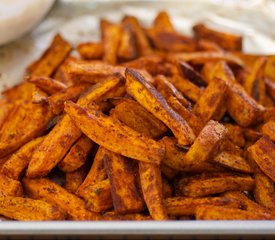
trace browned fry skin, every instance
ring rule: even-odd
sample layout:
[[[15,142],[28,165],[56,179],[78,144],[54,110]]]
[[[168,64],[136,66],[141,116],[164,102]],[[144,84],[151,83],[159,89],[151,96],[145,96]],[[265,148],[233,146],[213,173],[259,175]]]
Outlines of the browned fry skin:
[[[233,143],[240,147],[244,147],[245,143],[244,133],[242,128],[240,126],[233,124],[228,123],[224,124],[227,130],[227,138]]]
[[[241,202],[242,207],[243,209],[251,212],[255,212],[268,213],[269,211],[267,208],[263,207],[250,199],[251,198],[248,198],[246,194],[242,192],[238,191],[230,191],[223,193],[222,196],[227,198],[234,199]]]
[[[226,50],[233,51],[241,51],[242,49],[242,38],[241,36],[230,33],[220,32],[210,28],[205,25],[200,23],[193,26],[193,30],[197,39],[203,39],[211,41],[217,44],[221,47]]]
[[[70,117],[66,114],[51,131],[45,138],[33,155],[27,170],[27,176],[32,178],[46,176],[63,158],[75,141],[80,137],[82,133],[74,124]],[[87,94],[78,100],[78,103],[83,106],[87,105],[92,101],[99,100],[112,90],[118,87],[121,83],[121,78],[114,77],[106,79],[106,80],[95,85],[91,88]]]
[[[0,214],[12,219],[24,221],[35,221],[64,220],[66,215],[63,211],[62,211],[56,206],[40,200],[34,200],[29,198],[13,197],[0,197]]]
[[[221,124],[215,121],[211,120],[205,125],[205,126],[195,140],[186,154],[184,158],[185,163],[189,165],[189,166],[194,165],[199,165],[199,164],[208,160],[216,154],[219,149],[221,143],[224,139],[226,135],[226,128]]]
[[[156,117],[165,123],[172,131],[177,138],[180,145],[187,145],[191,144],[194,140],[195,136],[192,130],[186,121],[170,107],[162,96],[158,93],[156,89],[145,80],[143,76],[136,72],[135,70],[127,68],[125,73],[126,77],[126,91],[131,95],[144,107]]]
[[[122,19],[122,24],[129,27],[132,31],[134,34],[138,50],[139,56],[143,56],[152,54],[153,52],[153,51],[146,36],[144,31],[140,25],[138,20],[137,19],[137,18],[130,16],[125,16],[123,20]]]
[[[194,132],[196,136],[199,134],[202,129],[204,125],[202,121],[194,114],[188,109],[183,106],[178,100],[178,99],[172,96],[167,100],[167,101],[170,106],[180,115],[186,120]]]
[[[274,211],[275,209],[275,197],[274,199],[275,190],[274,183],[269,177],[262,173],[257,173],[255,176],[255,184],[254,195],[255,199],[260,205],[265,207]]]
[[[255,144],[248,148],[249,156],[255,161],[262,171],[274,181],[275,181],[275,144],[271,141],[269,137],[265,136],[262,137],[262,138],[258,140]]]
[[[127,159],[115,153],[108,152],[104,156],[105,169],[110,180],[111,191],[113,202],[114,208],[116,213],[124,214],[125,213],[136,213],[141,212],[144,208],[144,203],[142,198],[136,186],[135,177],[136,172],[135,163],[133,160]]]
[[[227,96],[226,101],[226,106],[227,110],[230,115],[240,126],[247,127],[255,124],[263,120],[263,115],[265,108],[257,103],[253,98],[249,96],[241,85],[236,82],[233,74],[229,67],[223,62],[218,62],[215,68],[215,76],[220,79],[224,81],[228,86]]]
[[[180,195],[191,197],[201,197],[209,195],[223,192],[233,190],[239,190],[248,191],[254,189],[254,179],[248,175],[244,175],[232,173],[211,173],[207,174],[196,175],[191,177],[184,177],[176,182],[176,192]]]
[[[200,162],[197,164],[189,164],[189,162],[185,161],[186,151],[185,151],[181,149],[176,146],[176,140],[172,138],[170,138],[166,136],[161,141],[164,143],[166,151],[165,157],[163,161],[163,163],[171,168],[177,173],[177,171],[192,172],[216,171],[221,170],[212,164],[205,161]]]
[[[11,196],[18,197],[23,196],[23,190],[20,182],[16,180],[10,178],[2,174],[0,174],[0,196]]]
[[[67,172],[72,172],[76,170],[82,166],[85,162],[90,151],[94,145],[94,144],[87,136],[83,135],[82,135],[72,147],[65,157],[59,164],[58,166],[62,171]]]
[[[265,73],[266,77],[273,81],[274,82],[275,82],[274,71],[275,67],[274,69],[275,56],[273,55],[269,56],[268,57],[268,61],[265,68]]]
[[[173,193],[173,188],[166,178],[162,177],[162,194],[164,199],[167,198],[172,197]]]
[[[245,128],[243,129],[244,135],[246,140],[251,142],[254,143],[262,137],[263,135],[262,133],[256,130],[249,128]]]
[[[1,99],[0,102],[0,131],[1,129],[1,128],[4,122],[7,117],[13,106],[13,104],[8,102],[7,99]]]
[[[0,158],[0,173],[2,170],[2,168],[5,163],[9,160],[12,155],[13,154],[9,155],[8,155],[2,158]]]
[[[28,195],[36,199],[40,199],[55,205],[59,207],[68,214],[69,219],[74,220],[94,220],[98,219],[98,215],[89,211],[85,209],[85,205],[83,200],[72,194],[68,192],[63,188],[48,179],[44,178],[36,179],[30,179],[24,178],[23,181],[24,189]]]
[[[117,120],[111,117],[106,116],[101,112],[97,110],[96,106],[90,106],[89,110],[81,107],[71,102],[67,102],[65,105],[65,110],[69,115],[75,124],[80,128],[82,132],[95,142],[100,145],[112,151],[127,157],[129,157],[137,160],[159,164],[163,158],[164,154],[164,148],[162,144],[142,135],[121,123]],[[88,126],[93,126],[93,129],[92,129]],[[125,148],[126,145],[131,147]]]
[[[133,30],[131,28],[128,24],[122,23],[122,26],[121,39],[117,54],[118,58],[122,61],[128,61],[133,59],[137,57],[137,50],[136,41]]]
[[[163,198],[161,172],[159,166],[153,165],[155,164],[145,163],[140,163],[139,166],[139,171],[143,196],[149,210],[150,214],[154,220],[167,220],[168,218],[163,202]]]
[[[67,87],[65,84],[52,78],[39,76],[28,76],[30,77],[26,77],[25,80],[36,85],[39,88],[48,94],[52,95],[58,92],[66,89]]]
[[[170,80],[175,87],[186,97],[191,100],[191,101],[196,102],[198,101],[203,92],[202,89],[197,86],[188,80],[184,78],[183,78],[179,75],[174,75]]]
[[[174,85],[163,75],[157,75],[155,79],[156,87],[157,89],[166,100],[167,102],[170,97],[175,97],[184,107],[188,107],[190,104],[188,100],[183,97],[182,93],[178,91]]]
[[[197,49],[200,51],[215,51],[219,52],[224,50],[219,46],[219,45],[214,42],[203,39],[199,39],[197,42]]]
[[[206,86],[206,82],[203,78],[200,73],[199,73],[191,66],[187,63],[182,61],[179,61],[177,65],[178,69],[180,74],[182,74],[183,78],[187,79],[193,83],[199,86]]]
[[[83,92],[88,89],[91,85],[90,83],[80,83],[82,84],[73,85],[64,90],[52,95],[46,99],[49,105],[52,112],[57,115],[61,114],[64,109],[64,102],[68,100],[76,101]]]
[[[71,86],[73,83],[69,76],[68,72],[67,71],[67,66],[69,62],[74,61],[77,59],[71,56],[68,56],[64,61],[57,69],[53,76],[54,79],[63,83],[67,86]]]
[[[255,62],[251,72],[246,78],[243,85],[246,92],[261,104],[265,104],[266,92],[264,76],[264,72],[265,66],[267,62],[267,58],[263,57],[262,58],[258,58]]]
[[[72,193],[76,193],[79,187],[83,182],[84,181],[88,171],[88,167],[87,169],[88,164],[84,164],[84,165],[76,170],[77,171],[66,173],[66,182],[65,186],[66,190]]]
[[[205,123],[212,119],[216,120],[220,120],[221,119],[216,119],[215,117],[222,107],[226,98],[227,86],[223,81],[217,78],[214,78],[209,84],[197,102],[194,108],[194,113]]]
[[[153,24],[155,29],[156,28],[158,30],[162,30],[166,31],[175,32],[175,29],[169,16],[167,12],[163,11],[160,11],[155,18]]]
[[[6,161],[6,163],[2,166],[1,173],[15,180],[18,180],[22,174],[25,169],[26,169],[33,154],[33,153],[41,143],[43,141],[43,137],[41,137],[35,139],[24,145]]]
[[[117,54],[121,38],[122,29],[120,25],[118,25],[110,23],[107,24],[101,23],[101,30],[103,46],[103,52],[104,52],[103,56],[103,60],[108,63],[113,65],[117,63]]]
[[[267,108],[265,113],[264,114],[264,121],[267,122],[271,120],[275,120],[275,107],[271,107],[273,108]]]
[[[106,212],[105,214],[104,212],[103,219],[101,220],[108,221],[132,221],[130,220],[135,221],[151,220],[153,219],[149,216],[148,216],[141,214],[136,213],[126,214],[117,214],[114,212]]]
[[[167,178],[171,180],[174,179],[179,172],[179,171],[176,170],[170,167],[163,163],[160,166],[162,174]]]
[[[266,88],[266,90],[269,95],[273,100],[274,102],[275,100],[275,80],[273,81],[266,77],[265,76],[264,80]]]
[[[245,173],[253,173],[253,170],[246,160],[242,157],[238,155],[230,153],[231,152],[220,152],[214,159],[213,157],[213,161],[222,165],[223,166],[233,170]]]
[[[146,136],[154,138],[158,138],[164,134],[168,130],[166,126],[158,119],[135,101],[128,99],[123,99],[112,111],[112,116],[116,118],[128,126],[141,133]]]
[[[79,61],[69,61],[66,66],[66,71],[71,81],[75,83],[88,82],[92,83],[93,84],[97,83],[116,73],[120,73],[120,74],[124,75],[125,67],[119,66],[112,66],[100,61],[89,62],[87,61],[83,61],[77,60]]]
[[[228,208],[224,207],[212,206],[201,206],[196,208],[196,214],[195,212],[196,220],[271,220],[271,215],[266,213],[253,212],[237,209]]]
[[[30,74],[34,76],[39,76],[50,77],[58,67],[65,59],[69,54],[70,53],[72,48],[70,44],[65,40],[60,36],[62,35],[57,34],[54,38],[50,46],[42,55],[38,60],[27,69]]]
[[[202,206],[209,206],[207,205],[216,206],[222,206],[230,208],[238,208],[241,206],[240,201],[236,199],[232,199],[225,197],[206,197],[202,198],[180,197],[171,197],[173,198],[169,198],[165,199],[165,203],[168,214],[178,216],[194,215],[197,207]]]
[[[93,60],[96,59],[100,59],[103,57],[104,51],[102,43],[88,42],[84,43],[82,43],[77,46],[77,50],[80,55],[83,59]]]
[[[264,135],[267,135],[274,143],[275,141],[275,120],[271,120],[267,122],[262,126],[261,131]]]
[[[12,103],[14,103],[18,101],[18,100],[22,100],[27,101],[31,99],[33,91],[34,91],[35,87],[35,85],[31,83],[27,82],[23,82],[14,86],[3,91],[2,90],[2,94],[7,102]]]

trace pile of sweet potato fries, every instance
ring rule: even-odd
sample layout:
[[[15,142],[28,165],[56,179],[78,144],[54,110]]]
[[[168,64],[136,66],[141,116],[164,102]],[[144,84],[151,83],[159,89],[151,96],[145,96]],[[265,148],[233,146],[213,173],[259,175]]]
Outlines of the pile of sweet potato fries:
[[[8,219],[25,220],[145,220],[270,220],[275,218],[275,56],[251,55],[242,52],[242,36],[217,31],[199,23],[193,27],[194,36],[190,37],[177,32],[166,12],[160,12],[155,18],[151,28],[144,28],[134,16],[126,16],[117,24],[104,19],[100,21],[101,42],[81,43],[75,48],[59,35],[55,36],[49,47],[42,56],[28,67],[26,75],[21,83],[3,91],[0,105],[0,214]]]

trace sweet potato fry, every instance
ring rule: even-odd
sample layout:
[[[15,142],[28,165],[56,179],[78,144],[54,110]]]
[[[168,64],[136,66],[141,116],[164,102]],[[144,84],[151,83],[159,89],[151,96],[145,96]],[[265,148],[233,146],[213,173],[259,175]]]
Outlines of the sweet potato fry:
[[[113,116],[128,126],[141,133],[145,135],[146,136],[154,138],[158,138],[164,134],[168,130],[166,126],[158,119],[135,101],[128,99],[123,99],[112,111],[112,116]]]
[[[248,95],[242,86],[235,81],[234,76],[232,72],[228,66],[223,62],[218,62],[215,68],[215,76],[220,79],[224,81],[228,86],[227,96],[226,101],[226,107],[228,112],[233,119],[241,126],[246,127],[250,126],[259,122],[263,119],[263,114],[265,110],[263,106],[259,105],[255,100]]]
[[[0,100],[0,130],[1,132],[1,128],[5,120],[9,114],[9,113],[11,110],[13,106],[13,104],[11,103],[7,103],[9,102],[5,99],[1,99],[3,100]]]
[[[261,104],[264,104],[266,95],[266,90],[265,86],[264,73],[265,66],[267,62],[267,58],[261,57],[256,60],[253,67],[251,72],[245,79],[243,84],[244,88],[248,94]]]
[[[273,81],[266,77],[264,79],[266,90],[269,95],[272,99],[274,102],[275,100],[275,80]]]
[[[59,81],[67,86],[71,86],[73,83],[73,82],[70,77],[67,70],[67,64],[68,66],[69,62],[76,61],[76,58],[71,56],[68,56],[60,66],[58,67],[53,76],[53,78]]]
[[[193,26],[193,30],[197,39],[203,39],[211,41],[217,44],[221,47],[226,50],[233,51],[241,51],[242,49],[242,38],[241,36],[230,33],[220,32],[216,30],[212,29],[205,25],[201,23],[200,23]]]
[[[133,32],[135,36],[136,41],[139,54],[141,56],[149,55],[153,53],[152,49],[148,40],[146,36],[144,31],[140,25],[138,20],[137,19],[137,18],[131,16],[127,16],[123,18],[122,23],[124,25],[129,27]]]
[[[265,135],[267,135],[274,143],[275,141],[275,120],[271,120],[267,122],[261,127],[261,132]]]
[[[167,198],[172,197],[173,193],[173,188],[171,184],[169,182],[165,177],[162,177],[162,194],[164,199]]]
[[[238,155],[233,154],[228,152],[220,152],[214,159],[213,157],[213,161],[225,167],[239,172],[248,173],[253,173],[253,170],[246,160],[242,157]]]
[[[169,81],[167,79],[164,75],[157,75],[155,79],[156,87],[157,89],[166,100],[167,102],[170,97],[175,97],[184,107],[188,107],[190,104],[187,99],[184,98],[181,92],[179,92],[173,84]]]
[[[232,208],[239,208],[241,204],[239,203],[241,202],[236,199],[232,199],[225,197],[207,197],[201,198],[181,197],[171,197],[173,198],[169,198],[165,199],[165,204],[169,215],[181,216],[190,215],[194,215],[197,207],[202,206],[222,206]]]
[[[172,131],[177,138],[180,145],[187,145],[191,144],[194,140],[195,136],[191,128],[185,120],[170,107],[162,96],[158,93],[156,89],[145,80],[144,77],[132,69],[127,68],[125,73],[126,77],[126,88],[127,92],[131,95],[144,107],[156,117],[165,123]]]
[[[153,219],[149,216],[148,216],[141,214],[137,213],[127,214],[117,214],[114,212],[107,212],[103,215],[103,219],[101,220],[108,221],[132,221],[130,220],[135,221],[151,220]]]
[[[168,218],[165,207],[164,208],[163,198],[161,172],[159,166],[153,165],[155,164],[145,163],[139,163],[139,171],[141,183],[142,190],[145,202],[146,202],[150,214],[154,220],[167,220]]]
[[[275,144],[271,141],[269,137],[265,136],[262,137],[262,138],[258,140],[255,144],[251,146],[247,149],[251,158],[255,161],[262,171],[274,181],[275,181]]]
[[[176,177],[179,172],[179,171],[176,170],[170,167],[163,163],[160,166],[162,174],[167,178],[170,180],[174,179]]]
[[[228,208],[224,207],[216,206],[211,206],[207,205],[209,206],[200,206],[196,208],[196,214],[195,212],[196,220],[271,220],[271,215],[266,213],[253,212],[237,209]]]
[[[227,137],[231,142],[240,147],[244,147],[245,143],[244,133],[242,128],[240,126],[233,124],[228,123],[224,124],[227,130]]]
[[[66,173],[66,178],[65,176],[66,181],[65,188],[66,190],[72,193],[76,193],[76,192],[81,184],[82,184],[85,179],[86,176],[88,172],[88,164],[84,164],[83,166],[72,172]]]
[[[67,172],[72,172],[84,165],[88,155],[94,145],[94,144],[89,138],[84,135],[82,135],[74,144],[71,148],[70,150],[64,158],[59,164],[58,166],[62,171]]]
[[[274,183],[269,177],[264,174],[260,172],[255,175],[255,184],[254,195],[256,202],[258,202],[260,205],[265,207],[274,211],[275,209],[275,201],[274,197],[275,191]]]
[[[233,173],[211,173],[207,174],[196,175],[191,177],[184,177],[176,182],[176,192],[180,195],[191,197],[200,197],[232,190],[252,190],[254,186],[254,179],[248,175],[244,175]]]
[[[88,42],[84,43],[82,43],[77,46],[77,50],[80,55],[83,59],[93,60],[96,59],[100,59],[103,57],[104,51],[102,43]]]
[[[35,179],[30,179],[24,178],[23,181],[24,188],[27,194],[33,198],[43,200],[52,204],[56,205],[68,214],[69,219],[76,220],[96,220],[98,217],[98,215],[89,211],[85,209],[85,205],[83,200],[72,194],[68,192],[63,188],[51,181],[45,178]]]
[[[163,11],[160,11],[155,18],[153,24],[155,29],[158,30],[162,30],[166,31],[175,32],[175,29],[167,12]]]
[[[72,145],[82,134],[80,130],[76,127],[70,117],[66,114],[51,131],[45,138],[39,147],[33,155],[28,168],[27,172],[27,176],[33,178],[38,177],[45,176],[61,161]],[[92,101],[102,99],[103,96],[111,90],[118,87],[121,83],[121,78],[116,77],[112,77],[93,86],[86,95],[79,99],[78,102],[81,106],[86,106]]]
[[[49,105],[52,112],[57,115],[61,114],[64,108],[64,102],[68,100],[76,101],[79,97],[82,94],[92,85],[89,83],[83,83],[79,84],[73,85],[64,90],[52,95],[46,99]]]
[[[2,174],[0,174],[0,196],[10,196],[19,197],[23,195],[23,190],[20,182],[16,180],[10,178]]]
[[[60,220],[64,220],[66,215],[56,206],[40,200],[34,200],[29,198],[15,197],[4,197],[0,196],[0,214],[12,219],[24,221],[31,221]]]
[[[19,179],[23,172],[27,167],[32,155],[36,148],[40,145],[43,140],[43,137],[40,137],[33,140],[32,140],[24,145],[8,159],[4,165],[2,166],[1,173],[12,179],[16,180],[20,180]]]
[[[219,45],[214,42],[203,39],[199,39],[197,42],[197,50],[202,51],[211,51],[211,52],[215,51],[220,52],[224,50],[219,46]]]
[[[127,159],[115,153],[110,152],[104,155],[104,162],[107,174],[110,181],[111,191],[114,207],[115,212],[120,214],[129,213],[136,213],[141,212],[144,208],[144,203],[142,198],[136,185],[135,178],[136,170],[135,162],[129,159]]]
[[[25,78],[25,80],[36,85],[36,86],[48,94],[51,95],[63,90],[64,90],[68,87],[65,84],[52,78],[39,76],[29,76]]]
[[[138,160],[148,162],[159,164],[164,156],[164,149],[161,143],[155,141],[142,135],[123,124],[111,117],[106,116],[101,112],[97,110],[95,106],[92,108],[90,105],[89,110],[81,107],[71,102],[67,102],[65,105],[65,110],[69,115],[73,121],[81,130],[85,134],[91,139],[95,142],[104,147],[112,151],[122,155],[128,157]],[[95,127],[92,130],[90,127],[91,125]],[[130,146],[129,148],[125,148],[126,145]]]
[[[194,102],[197,102],[202,94],[202,89],[197,86],[188,80],[178,75],[175,75],[170,79],[172,83],[183,95],[189,99]]]
[[[72,49],[71,45],[58,34],[54,37],[54,38],[50,46],[35,63],[31,65],[28,69],[28,71],[31,75],[36,76],[41,76],[50,77],[58,67],[64,60],[68,55]]]
[[[226,83],[219,79],[218,78],[214,78],[209,84],[197,102],[194,108],[194,113],[205,123],[212,119],[216,120],[220,120],[221,119],[217,119],[217,115],[222,107],[224,103],[226,97],[227,87]]]

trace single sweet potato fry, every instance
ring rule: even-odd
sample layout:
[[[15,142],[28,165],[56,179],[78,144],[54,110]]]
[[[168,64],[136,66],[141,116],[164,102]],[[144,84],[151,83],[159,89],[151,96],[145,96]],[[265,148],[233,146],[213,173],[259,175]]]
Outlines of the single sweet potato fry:
[[[203,92],[203,90],[196,85],[184,78],[183,78],[179,75],[174,75],[170,80],[172,83],[182,94],[193,102],[197,102],[202,94]]]
[[[4,197],[0,196],[0,214],[12,219],[24,221],[39,221],[60,220],[64,220],[67,215],[56,206],[40,200],[36,200],[28,198],[16,197]]]
[[[31,99],[33,91],[34,91],[35,87],[35,85],[31,83],[27,82],[23,82],[14,86],[3,91],[2,90],[2,94],[9,103],[13,103],[18,101],[19,100],[28,101]]]
[[[217,155],[217,156],[213,158],[213,161],[225,167],[239,172],[248,173],[253,173],[253,170],[246,160],[242,157],[238,155],[230,153],[231,152],[222,152]]]
[[[50,46],[42,55],[37,61],[28,68],[28,72],[32,75],[35,76],[39,76],[50,77],[58,67],[70,53],[72,48],[70,44],[65,40],[60,36],[62,35],[57,34],[54,38]]]
[[[84,165],[73,172],[66,173],[66,178],[65,176],[66,181],[65,188],[66,190],[72,193],[76,193],[79,187],[83,182],[84,181],[86,176],[88,172],[88,164],[84,164]]]
[[[168,218],[165,207],[164,208],[163,197],[163,190],[162,185],[161,172],[160,167],[153,164],[147,163],[139,163],[139,171],[142,190],[145,202],[146,202],[150,214],[154,220],[167,220]]]
[[[198,41],[197,39],[197,50],[200,51],[209,51],[214,52],[212,51],[222,52],[223,50],[219,45],[212,41],[207,40],[203,39],[199,39]]]
[[[265,135],[267,135],[274,143],[275,141],[275,120],[271,120],[267,122],[261,127],[261,132]]]
[[[73,85],[73,82],[70,77],[67,70],[67,64],[68,66],[69,62],[76,61],[76,58],[71,56],[68,56],[60,66],[58,67],[53,76],[53,78],[59,81],[67,86],[69,86]]]
[[[154,20],[153,25],[156,30],[161,30],[166,31],[175,32],[175,29],[169,16],[167,12],[163,11],[160,11],[157,15]]]
[[[103,57],[104,51],[102,43],[90,42],[84,42],[86,43],[81,43],[77,46],[77,50],[81,57],[81,58],[89,60],[101,59]]]
[[[215,68],[215,77],[216,77],[224,81],[228,86],[227,96],[226,101],[226,106],[227,110],[230,115],[240,126],[247,127],[255,124],[263,120],[263,114],[265,110],[263,106],[259,105],[253,98],[249,96],[241,85],[236,82],[233,74],[229,67],[223,62],[218,62]]]
[[[55,205],[59,207],[68,214],[69,219],[74,220],[94,220],[98,219],[98,215],[89,211],[85,209],[85,205],[83,200],[72,194],[68,192],[63,188],[55,183],[46,178],[34,179],[30,179],[24,178],[23,181],[24,189],[28,195],[36,199],[40,199]]]
[[[271,215],[266,213],[253,212],[237,209],[229,208],[218,206],[211,206],[207,205],[209,206],[200,206],[196,208],[196,214],[195,212],[196,220],[271,220]]]
[[[66,114],[51,131],[45,138],[33,155],[28,168],[27,172],[27,176],[32,178],[46,176],[63,158],[75,141],[80,137],[82,133],[74,124],[70,117]],[[86,95],[79,99],[78,102],[81,106],[86,106],[92,101],[100,100],[108,93],[115,88],[121,85],[121,78],[117,77],[112,77],[93,86]]]
[[[240,35],[236,35],[236,34],[222,32],[212,29],[205,25],[201,23],[200,23],[193,26],[193,30],[197,39],[203,39],[211,41],[217,44],[221,47],[226,50],[233,51],[241,51],[242,49],[242,38]]]
[[[216,118],[217,114],[223,106],[226,97],[227,87],[226,83],[221,80],[217,78],[214,78],[209,84],[197,102],[194,108],[194,114],[195,114],[200,118],[202,122],[206,123],[210,120],[212,119],[217,120],[221,120]]]
[[[244,147],[245,143],[244,133],[243,128],[235,124],[225,123],[227,124],[224,124],[227,130],[227,135],[226,135],[229,140],[233,143],[240,147]]]
[[[275,100],[275,80],[273,81],[266,77],[264,79],[266,90],[269,95],[272,99],[274,102]]]
[[[275,144],[271,141],[269,137],[265,136],[264,136],[258,140],[255,144],[251,146],[247,149],[250,157],[255,161],[262,171],[274,181],[275,181]]]
[[[184,158],[185,164],[188,164],[189,166],[194,165],[198,165],[203,162],[207,161],[215,155],[219,149],[221,143],[224,139],[226,135],[226,128],[221,124],[215,121],[211,120],[210,120],[201,131],[200,133],[193,143],[190,148],[187,152]]]
[[[274,211],[275,209],[275,201],[274,196],[275,192],[274,181],[272,181],[269,177],[264,174],[260,172],[255,175],[255,184],[254,195],[255,199],[260,205],[265,207]]]
[[[36,85],[36,86],[48,94],[51,95],[63,90],[64,90],[68,87],[65,84],[52,78],[39,76],[29,76],[25,78],[25,80]]]
[[[179,172],[179,171],[176,170],[170,167],[163,163],[160,166],[162,174],[167,178],[170,180],[174,179],[176,177]]]
[[[169,182],[165,177],[162,177],[162,194],[164,199],[167,198],[172,197],[173,193],[173,188],[171,184]]]
[[[244,175],[233,173],[210,173],[204,174],[197,175],[190,177],[184,177],[180,179],[176,182],[176,192],[180,195],[191,197],[201,197],[214,194],[232,190],[246,190],[248,191],[254,189],[254,179],[248,175]]]
[[[128,99],[123,99],[111,112],[113,116],[128,126],[141,133],[145,135],[146,136],[154,138],[158,138],[168,131],[167,127],[158,119],[135,101]]]
[[[135,176],[137,168],[136,163],[131,160],[121,156],[115,153],[109,152],[104,155],[104,159],[105,167],[108,177],[110,180],[111,191],[113,202],[115,212],[120,214],[129,213],[136,213],[141,212],[144,208],[144,203],[139,191],[136,185],[136,181]]]
[[[20,182],[16,180],[10,178],[2,174],[0,174],[0,196],[11,196],[18,197],[23,196],[23,190]]]
[[[127,26],[131,29],[134,34],[138,50],[139,56],[143,56],[152,54],[153,52],[153,51],[148,40],[142,27],[141,27],[137,18],[131,16],[127,16],[123,18],[122,23],[123,25]]]
[[[202,198],[180,197],[171,197],[173,198],[169,198],[165,199],[165,204],[167,211],[169,215],[181,216],[190,215],[194,215],[197,207],[202,206],[209,206],[207,205],[216,206],[222,206],[232,208],[239,208],[241,204],[239,200],[235,199],[231,199],[226,197],[206,197]]]
[[[23,172],[27,167],[35,149],[40,145],[44,138],[45,137],[40,137],[33,140],[32,140],[24,145],[8,159],[2,167],[1,172],[3,174],[15,180],[19,180]]]
[[[74,143],[74,144],[64,158],[59,164],[58,166],[62,171],[67,172],[72,172],[84,165],[88,155],[94,145],[94,144],[87,136],[83,135]]]
[[[8,102],[7,99],[1,99],[0,102],[0,130],[1,132],[1,128],[9,114],[9,113],[11,110],[13,106],[13,104]]]
[[[90,106],[89,110],[81,107],[71,102],[67,102],[65,105],[65,110],[69,115],[73,121],[81,130],[86,135],[95,142],[100,145],[112,151],[127,157],[142,161],[160,164],[161,161],[164,155],[164,148],[162,144],[155,141],[133,130],[120,122],[114,118],[106,116],[101,112],[97,110],[96,106]],[[88,126],[93,126],[93,129],[92,129]],[[126,149],[125,146],[130,146]]]
[[[164,122],[172,131],[177,138],[180,145],[187,145],[191,144],[194,140],[195,136],[191,128],[185,120],[170,107],[162,96],[158,93],[156,89],[145,80],[143,76],[136,72],[135,70],[127,68],[125,73],[126,77],[126,91],[131,95],[144,107],[156,117],[160,120]]]
[[[106,212],[105,214],[104,212],[103,219],[101,220],[108,221],[140,221],[147,220],[151,220],[153,219],[149,216],[148,216],[141,214],[137,213],[125,214],[117,214],[114,212]]]

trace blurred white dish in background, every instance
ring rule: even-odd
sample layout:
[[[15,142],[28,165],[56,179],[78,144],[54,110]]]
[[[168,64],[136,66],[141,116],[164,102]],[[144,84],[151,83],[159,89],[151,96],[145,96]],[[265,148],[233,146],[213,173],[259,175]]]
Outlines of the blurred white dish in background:
[[[0,45],[4,44],[16,39],[32,29],[46,14],[49,10],[53,4],[55,0],[0,0]]]

